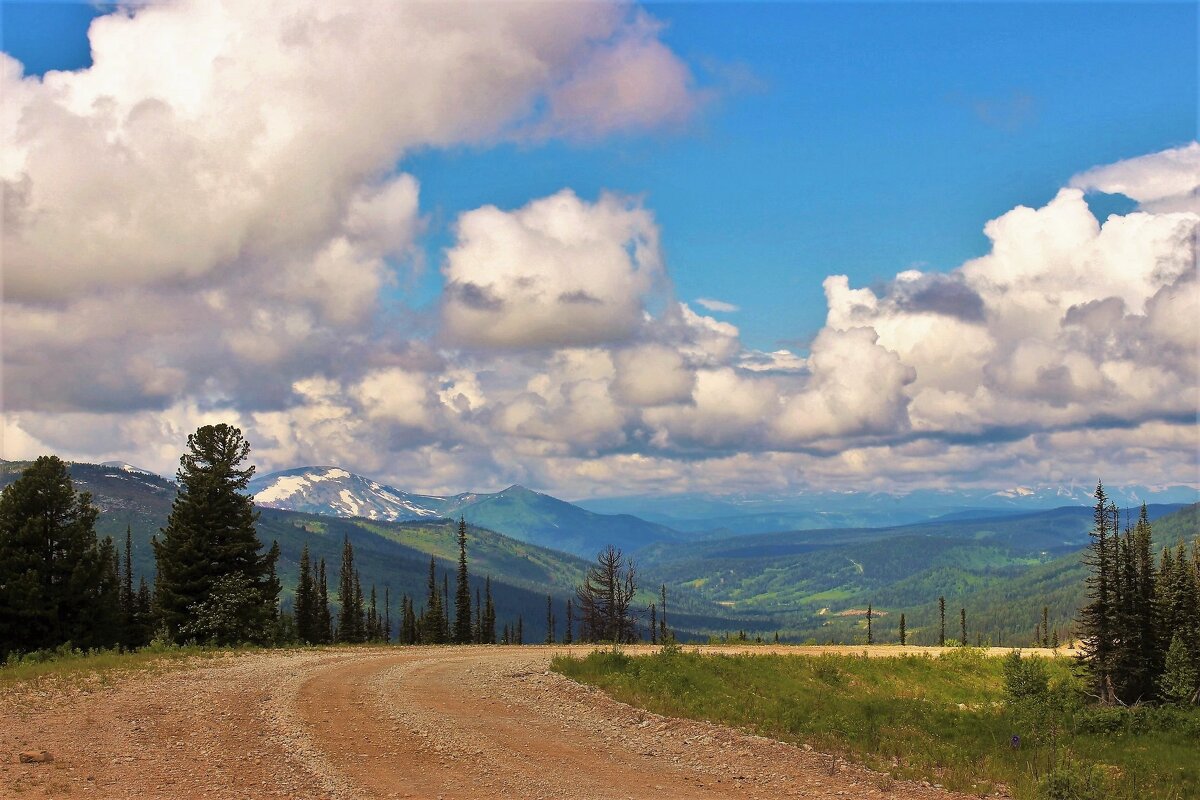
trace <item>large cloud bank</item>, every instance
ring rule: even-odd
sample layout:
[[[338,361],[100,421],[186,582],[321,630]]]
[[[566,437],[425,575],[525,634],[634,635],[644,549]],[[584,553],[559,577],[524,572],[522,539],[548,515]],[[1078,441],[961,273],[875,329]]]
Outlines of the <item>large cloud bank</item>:
[[[415,313],[385,298],[414,261],[424,228],[418,177],[395,169],[412,149],[552,137],[586,138],[686,123],[703,99],[686,65],[660,41],[655,22],[634,8],[589,4],[193,3],[144,8],[99,19],[90,33],[96,64],[87,70],[28,79],[8,56],[1,57],[0,177],[4,187],[4,456],[12,459],[50,450],[78,458],[121,457],[169,472],[187,432],[207,420],[233,420],[245,428],[261,467],[335,462],[422,491],[483,489],[518,480],[571,495],[644,491],[825,488],[1107,479],[1154,483],[1195,482],[1200,298],[1196,272],[1200,144],[1089,169],[1040,209],[1018,207],[986,224],[991,252],[947,273],[905,271],[884,287],[854,288],[844,275],[825,279],[828,318],[806,353],[748,351],[734,325],[699,312],[675,298],[653,211],[637,199],[611,194],[582,198],[568,188],[512,209],[487,206],[461,214],[439,265],[445,289],[434,313]],[[1134,213],[1097,221],[1084,199],[1087,191],[1120,192],[1140,204]],[[704,310],[735,312],[727,303],[704,299]]]

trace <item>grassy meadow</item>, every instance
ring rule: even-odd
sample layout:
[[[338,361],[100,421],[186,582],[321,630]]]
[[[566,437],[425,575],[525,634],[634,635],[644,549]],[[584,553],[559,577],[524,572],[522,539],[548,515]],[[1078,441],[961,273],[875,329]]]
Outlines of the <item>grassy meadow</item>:
[[[879,658],[842,654],[708,654],[673,652],[637,657],[611,651],[597,651],[583,658],[557,657],[552,668],[576,681],[596,686],[621,701],[665,715],[713,721],[793,743],[808,743],[819,751],[843,754],[897,778],[927,780],[954,790],[981,795],[1007,789],[1014,797],[1083,800],[1094,797],[1178,800],[1200,797],[1200,711],[1163,708],[1109,709],[1088,705],[1069,658],[1045,659],[1050,678],[1052,703],[1034,711],[1005,702],[1004,659],[970,647],[935,657],[925,654]],[[1021,736],[1020,748],[1013,748],[1012,736]]]

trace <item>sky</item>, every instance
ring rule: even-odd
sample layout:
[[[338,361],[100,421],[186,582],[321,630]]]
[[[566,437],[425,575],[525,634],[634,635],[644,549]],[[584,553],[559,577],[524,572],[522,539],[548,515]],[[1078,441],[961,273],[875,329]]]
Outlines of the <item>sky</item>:
[[[185,2],[122,8],[57,2],[0,4],[0,180],[4,184],[2,458],[54,453],[77,460],[120,459],[170,474],[194,427],[223,420],[243,427],[260,471],[329,463],[425,493],[496,489],[516,482],[568,497],[687,492],[796,492],[1074,484],[1200,485],[1196,242],[1200,216],[1195,3],[907,3],[429,4],[296,2]]]

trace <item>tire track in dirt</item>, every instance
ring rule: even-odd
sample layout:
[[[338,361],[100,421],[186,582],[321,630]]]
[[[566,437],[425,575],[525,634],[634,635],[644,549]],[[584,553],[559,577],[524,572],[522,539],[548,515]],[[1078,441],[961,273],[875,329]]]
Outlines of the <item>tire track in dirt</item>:
[[[549,660],[561,647],[420,648],[323,668],[299,688],[297,709],[314,747],[326,753],[339,781],[354,787],[353,797],[376,798],[406,797],[450,800],[516,798],[681,798],[844,798],[848,797],[945,798],[952,795],[932,787],[896,781],[818,753],[711,724],[666,718],[632,708],[547,671]]]

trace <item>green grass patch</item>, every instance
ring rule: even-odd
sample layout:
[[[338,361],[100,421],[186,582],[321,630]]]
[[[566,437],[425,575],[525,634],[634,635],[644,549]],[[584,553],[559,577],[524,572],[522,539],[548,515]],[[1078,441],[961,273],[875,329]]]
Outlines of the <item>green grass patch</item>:
[[[186,667],[195,664],[198,660],[220,658],[235,652],[241,652],[262,648],[217,648],[194,646],[152,646],[137,651],[97,650],[84,651],[65,646],[52,650],[38,651],[20,656],[14,655],[0,665],[0,691],[17,687],[23,684],[50,681],[68,682],[84,679],[109,683],[114,679],[131,673],[159,671]]]
[[[569,678],[599,687],[621,701],[665,715],[713,721],[792,743],[808,743],[820,751],[841,753],[898,778],[931,780],[956,791],[985,795],[1005,785],[1016,798],[1086,798],[1090,797],[1180,800],[1200,795],[1200,711],[1147,708],[1131,710],[1095,709],[1082,703],[1067,659],[1051,659],[1047,665],[1055,688],[1065,700],[1051,723],[1032,727],[1004,703],[1003,660],[970,647],[936,658],[922,654],[873,659],[857,655],[704,654],[685,652],[636,657],[601,650],[582,658],[559,656],[551,667]],[[1019,750],[1010,745],[1014,733],[1023,739]]]

